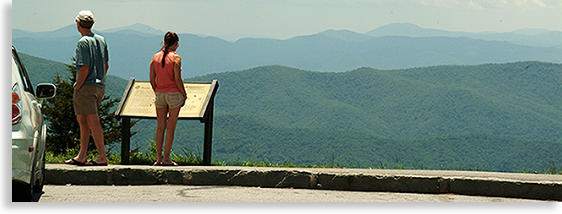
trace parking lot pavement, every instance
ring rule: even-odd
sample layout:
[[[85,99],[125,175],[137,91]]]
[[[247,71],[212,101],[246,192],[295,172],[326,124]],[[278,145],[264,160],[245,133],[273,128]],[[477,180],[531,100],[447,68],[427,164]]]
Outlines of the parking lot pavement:
[[[428,194],[354,191],[322,190],[282,188],[271,188],[228,186],[200,186],[178,185],[146,185],[132,186],[94,185],[46,185],[43,192],[38,199],[39,202],[540,202],[539,200],[535,200],[495,197],[471,196],[448,194]]]

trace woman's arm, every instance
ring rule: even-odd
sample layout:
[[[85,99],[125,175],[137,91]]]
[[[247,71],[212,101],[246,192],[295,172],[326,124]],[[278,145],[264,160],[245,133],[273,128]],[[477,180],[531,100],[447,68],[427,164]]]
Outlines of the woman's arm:
[[[150,83],[152,87],[153,91],[157,90],[156,89],[156,73],[154,67],[153,68],[154,56],[150,63]]]
[[[178,55],[177,55],[173,57],[174,63],[174,76],[176,84],[181,93],[183,94],[184,98],[187,98],[187,95],[185,90],[183,81],[181,75],[181,57]]]

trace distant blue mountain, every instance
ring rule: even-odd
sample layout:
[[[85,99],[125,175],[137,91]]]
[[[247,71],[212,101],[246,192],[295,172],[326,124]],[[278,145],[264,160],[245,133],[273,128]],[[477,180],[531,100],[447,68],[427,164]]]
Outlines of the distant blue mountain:
[[[393,23],[378,28],[368,32],[366,34],[374,37],[391,36],[423,37],[465,37],[490,41],[501,41],[510,42],[521,45],[548,47],[562,47],[562,32],[558,31],[552,31],[541,29],[521,29],[505,33],[483,32],[476,33],[462,32],[440,30],[424,28],[420,27],[420,26],[408,23]]]
[[[38,32],[22,31],[24,30],[14,29],[12,31],[12,38],[54,38],[75,37],[79,37],[80,35],[76,28],[76,24],[71,24],[71,25],[52,31]],[[94,33],[105,34],[119,33],[122,34],[134,34],[148,36],[160,35],[164,35],[166,33],[160,30],[157,30],[147,25],[138,23],[133,25],[129,26],[110,29],[101,31],[95,30],[95,24],[94,26]]]
[[[53,31],[37,32],[24,31],[22,30],[16,29],[12,29],[12,38],[41,38],[45,39],[50,38],[59,38],[73,36],[79,37],[80,36],[79,32],[78,32],[75,24],[73,24]]]
[[[395,69],[441,65],[471,65],[487,63],[501,63],[523,61],[536,61],[562,63],[562,37],[558,31],[521,30],[516,33],[465,33],[426,29],[410,24],[393,24],[376,28],[365,35],[346,30],[330,30],[312,35],[295,37],[286,40],[246,38],[232,43],[215,37],[201,36],[190,34],[180,34],[181,45],[177,52],[183,57],[183,77],[200,76],[211,73],[240,70],[267,65],[280,65],[315,71],[338,72],[351,70],[361,67],[370,67],[378,69]],[[148,80],[148,66],[152,55],[160,49],[164,32],[142,24],[136,24],[131,26],[95,32],[105,36],[110,46],[110,73],[126,80],[133,76],[138,80]],[[55,31],[45,32],[29,32],[12,29],[12,42],[20,52],[47,59],[66,63],[70,63],[70,58],[74,56],[75,44],[80,37],[73,24]]]
[[[140,35],[149,36],[160,35],[164,36],[165,32],[161,30],[157,30],[147,25],[138,23],[133,25],[124,27],[110,29],[102,31],[100,32],[105,34],[112,33],[121,33],[128,34],[132,33]]]

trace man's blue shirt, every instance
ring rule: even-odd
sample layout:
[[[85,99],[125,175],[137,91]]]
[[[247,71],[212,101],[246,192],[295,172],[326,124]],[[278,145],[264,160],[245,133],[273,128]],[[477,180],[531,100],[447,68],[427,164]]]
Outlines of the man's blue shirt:
[[[105,40],[102,36],[94,34],[87,34],[82,37],[78,42],[76,50],[76,61],[77,71],[79,71],[81,66],[89,66],[89,70],[88,74],[84,83],[86,85],[93,85],[101,87],[105,87],[105,63],[109,61],[109,53],[108,46]]]

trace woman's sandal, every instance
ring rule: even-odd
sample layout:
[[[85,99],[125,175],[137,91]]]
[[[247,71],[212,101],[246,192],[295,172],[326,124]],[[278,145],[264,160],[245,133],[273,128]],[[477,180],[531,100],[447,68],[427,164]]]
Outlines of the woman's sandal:
[[[72,159],[65,161],[65,164],[80,166],[84,166],[86,165],[86,161],[84,162],[80,162],[76,160],[73,157]]]
[[[170,163],[166,163],[162,162],[161,165],[164,166],[180,166],[178,164],[172,161]]]
[[[98,163],[93,160],[92,160],[87,163],[85,164],[88,166],[105,166],[109,165],[107,163],[101,164]]]

